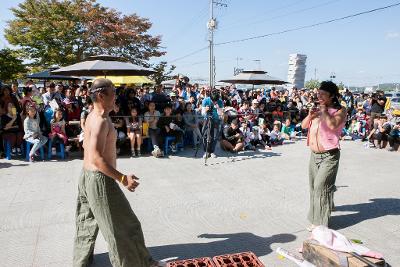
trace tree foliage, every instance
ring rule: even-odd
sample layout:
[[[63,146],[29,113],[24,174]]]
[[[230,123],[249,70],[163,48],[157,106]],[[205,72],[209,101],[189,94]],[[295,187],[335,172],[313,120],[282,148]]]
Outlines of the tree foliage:
[[[310,89],[319,88],[320,84],[320,81],[315,79],[310,79],[308,82],[307,80],[304,87],[308,89]]]
[[[0,50],[0,80],[4,82],[12,81],[18,78],[19,78],[27,71],[24,65],[22,60],[17,57],[14,51],[8,48],[5,48]]]
[[[176,67],[177,66],[171,65],[168,69],[167,65],[167,62],[163,61],[158,64],[152,66],[153,70],[157,72],[149,77],[158,85],[163,81],[171,79],[171,77],[170,75]]]
[[[26,0],[17,7],[11,9],[15,18],[9,22],[5,31],[5,36],[9,43],[19,47],[23,52],[25,58],[32,60],[34,65],[48,66],[53,65],[65,65],[74,63],[84,60],[87,56],[99,54],[107,54],[124,57],[134,63],[145,66],[150,66],[147,62],[151,57],[158,57],[166,53],[160,49],[161,36],[153,36],[148,33],[153,24],[147,19],[140,17],[136,14],[124,15],[113,9],[100,6],[95,0]]]

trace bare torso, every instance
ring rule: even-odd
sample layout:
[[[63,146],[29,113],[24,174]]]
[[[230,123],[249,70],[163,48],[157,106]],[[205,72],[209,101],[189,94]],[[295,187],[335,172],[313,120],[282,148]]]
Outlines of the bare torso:
[[[318,135],[320,120],[320,118],[318,117],[314,119],[313,118],[309,132],[309,146],[312,151],[317,152],[324,152],[325,150],[322,144]]]
[[[105,118],[99,115],[92,111],[88,116],[86,122],[85,121],[84,138],[83,144],[84,150],[84,169],[93,171],[97,170],[94,164],[93,155],[91,155],[89,146],[96,146],[96,142],[92,142],[91,138],[91,131],[92,125],[100,120],[107,120],[107,126],[103,131],[107,131],[107,135],[104,150],[102,156],[107,163],[114,168],[116,168],[116,133],[115,129],[111,120],[108,116]]]

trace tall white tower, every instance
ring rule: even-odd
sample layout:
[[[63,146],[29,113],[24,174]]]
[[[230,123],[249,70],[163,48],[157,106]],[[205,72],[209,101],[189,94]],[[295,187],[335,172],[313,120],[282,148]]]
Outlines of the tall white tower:
[[[289,57],[288,81],[291,85],[296,87],[297,88],[303,88],[304,86],[305,80],[306,66],[306,62],[307,56],[302,54],[290,54]]]

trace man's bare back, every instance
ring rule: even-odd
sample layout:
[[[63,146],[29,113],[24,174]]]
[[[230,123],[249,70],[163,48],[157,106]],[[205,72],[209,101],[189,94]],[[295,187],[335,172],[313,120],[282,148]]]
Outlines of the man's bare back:
[[[114,127],[108,115],[95,114],[96,112],[91,112],[88,116],[85,126],[84,133],[84,140],[83,144],[84,150],[84,169],[93,171],[98,170],[94,164],[96,155],[95,150],[100,147],[101,149],[100,153],[106,163],[113,167],[115,170],[116,166],[116,135]],[[101,132],[102,138],[98,138],[98,136],[93,136],[92,129],[98,129],[98,127],[101,127]]]

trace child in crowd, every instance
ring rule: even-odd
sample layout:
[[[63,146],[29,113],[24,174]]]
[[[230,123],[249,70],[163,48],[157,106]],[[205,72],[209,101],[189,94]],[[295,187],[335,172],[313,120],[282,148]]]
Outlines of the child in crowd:
[[[254,136],[252,132],[245,121],[244,120],[241,124],[241,126],[239,129],[242,133],[244,140],[244,149],[247,150],[254,150],[255,148],[252,144],[253,139],[254,141]]]
[[[63,118],[63,113],[61,109],[57,109],[54,113],[53,118],[50,123],[51,132],[49,133],[49,137],[53,142],[58,140],[59,138],[66,146],[68,139],[65,129],[65,122]]]
[[[30,152],[29,153],[29,158],[30,162],[34,162],[34,156],[37,150],[41,147],[46,144],[48,138],[42,135],[40,128],[40,120],[35,107],[31,105],[27,105],[27,116],[24,121],[24,133],[25,131],[24,139],[28,142],[33,144],[33,145]]]
[[[273,129],[270,134],[270,138],[272,146],[273,145],[282,145],[285,138],[282,135],[280,129],[280,123],[274,123],[273,128]]]
[[[261,139],[265,145],[264,144],[265,149],[269,150],[273,149],[270,147],[272,147],[270,139],[270,131],[268,127],[268,122],[265,120],[263,120],[260,124],[259,130],[259,134],[261,138]]]
[[[127,135],[130,140],[131,148],[131,156],[133,157],[137,156],[141,156],[141,152],[140,149],[142,142],[142,119],[138,116],[138,112],[136,108],[132,108],[130,112],[131,116],[127,119],[126,120],[127,131]],[[136,144],[136,150],[135,147],[135,142]]]
[[[291,139],[295,138],[296,134],[296,132],[294,130],[294,126],[292,124],[290,119],[289,118],[285,120],[285,122],[282,127],[281,131],[283,138],[287,140],[291,140]]]

